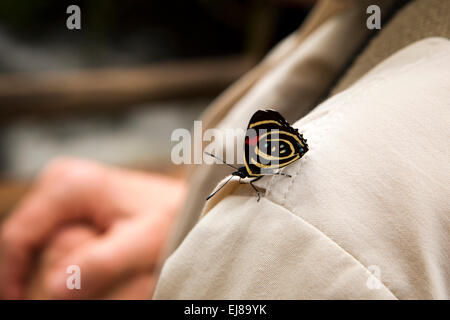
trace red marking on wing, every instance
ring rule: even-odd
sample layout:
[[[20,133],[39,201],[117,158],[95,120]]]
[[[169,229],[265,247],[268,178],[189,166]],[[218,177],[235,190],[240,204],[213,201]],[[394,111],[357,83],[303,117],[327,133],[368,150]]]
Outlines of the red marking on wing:
[[[245,144],[253,146],[255,146],[259,140],[259,136],[254,136],[256,137],[248,138],[248,136],[245,140]]]

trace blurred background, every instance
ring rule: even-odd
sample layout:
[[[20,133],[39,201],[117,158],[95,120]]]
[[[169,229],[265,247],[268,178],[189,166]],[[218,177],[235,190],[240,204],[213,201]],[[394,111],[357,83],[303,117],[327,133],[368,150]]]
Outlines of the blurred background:
[[[179,169],[170,162],[170,135],[175,128],[191,128],[194,121],[214,98],[230,84],[257,63],[276,43],[299,27],[313,5],[314,0],[216,0],[124,1],[102,0],[81,1],[39,0],[30,1],[0,0],[0,216],[9,211],[29,186],[32,179],[49,160],[60,155],[68,155],[93,159],[111,164],[178,175]],[[81,30],[67,30],[67,6],[77,4],[81,9]]]

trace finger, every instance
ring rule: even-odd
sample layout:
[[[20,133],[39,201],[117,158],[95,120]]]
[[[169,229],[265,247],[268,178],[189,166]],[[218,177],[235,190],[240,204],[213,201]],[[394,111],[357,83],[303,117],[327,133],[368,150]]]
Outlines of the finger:
[[[4,298],[11,299],[18,299],[23,298],[23,288],[26,274],[31,263],[32,255],[35,248],[42,242],[44,233],[51,225],[56,225],[56,220],[59,210],[49,202],[45,202],[46,198],[40,196],[38,192],[26,200],[21,206],[3,226],[1,234],[1,250],[0,281],[2,294]],[[40,217],[40,212],[44,212],[48,213],[48,220],[43,218],[32,225],[35,220],[34,218]],[[67,218],[68,214],[63,217]]]
[[[64,228],[53,237],[34,263],[33,272],[30,273],[30,276],[26,286],[26,299],[48,299],[50,298],[45,289],[45,280],[49,271],[51,271],[56,264],[78,247],[94,241],[97,239],[98,235],[95,229],[87,225],[75,225]]]
[[[58,227],[71,221],[79,221],[87,218],[86,213],[90,208],[84,206],[98,200],[92,198],[94,194],[92,189],[102,180],[103,172],[98,165],[87,163],[82,163],[65,160],[51,166],[50,173],[45,174],[34,190],[22,202],[6,221],[2,227],[0,235],[0,289],[4,298],[13,299],[23,298],[24,292],[25,277],[31,264],[34,251],[43,245],[48,238],[56,231]],[[104,221],[104,219],[94,219],[93,221]]]
[[[95,242],[76,250],[66,258],[50,273],[46,281],[46,288],[55,299],[84,299],[95,296],[104,290],[116,284],[132,274],[151,271],[168,231],[165,221],[155,221],[160,215],[150,217],[144,221],[138,219],[135,223],[119,224],[110,230],[108,234]],[[68,289],[67,280],[69,276],[66,272],[69,265],[75,265],[79,267],[81,288],[77,290]]]
[[[43,267],[46,268],[53,266],[59,261],[75,250],[77,248],[91,242],[95,241],[99,235],[97,231],[92,227],[88,225],[78,224],[74,224],[63,228],[51,238],[41,254],[39,255],[37,263]]]

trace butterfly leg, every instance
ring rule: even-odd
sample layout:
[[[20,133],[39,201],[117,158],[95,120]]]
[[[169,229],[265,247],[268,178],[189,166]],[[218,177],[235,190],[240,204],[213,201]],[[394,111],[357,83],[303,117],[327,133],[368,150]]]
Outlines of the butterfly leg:
[[[280,175],[285,176],[291,178],[292,176],[288,174],[278,172],[278,173],[273,174],[276,175]]]
[[[264,176],[260,176],[250,181],[249,183],[255,191],[256,192],[258,197],[257,202],[261,201],[260,200],[260,193],[258,189],[257,190],[256,186],[253,185],[253,182],[255,182],[263,177]]]

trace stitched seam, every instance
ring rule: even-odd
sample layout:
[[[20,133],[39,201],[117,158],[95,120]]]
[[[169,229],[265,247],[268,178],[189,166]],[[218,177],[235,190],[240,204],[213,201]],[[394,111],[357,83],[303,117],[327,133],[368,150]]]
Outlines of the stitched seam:
[[[329,236],[321,230],[314,225],[309,222],[305,219],[297,214],[295,214],[292,210],[285,207],[275,201],[271,199],[265,198],[269,201],[281,207],[297,218],[302,221],[306,224],[311,227],[334,244],[340,249],[343,251],[355,261],[362,267],[365,269],[368,274],[372,274],[371,273],[365,265],[353,255],[349,252],[346,250]],[[379,281],[388,292],[392,294],[392,295],[395,299],[400,300],[387,285],[380,279],[378,279]]]

